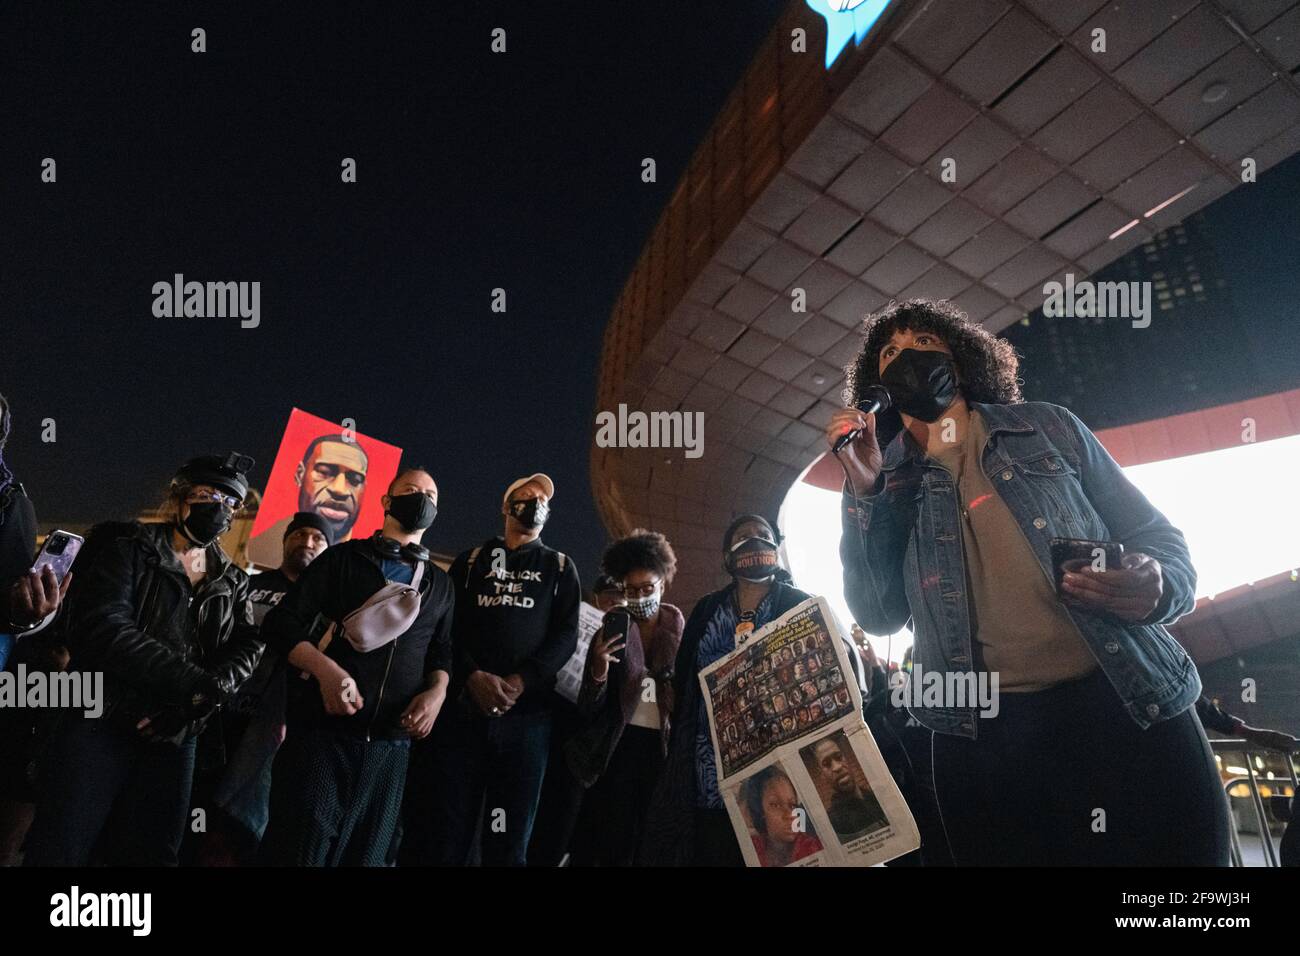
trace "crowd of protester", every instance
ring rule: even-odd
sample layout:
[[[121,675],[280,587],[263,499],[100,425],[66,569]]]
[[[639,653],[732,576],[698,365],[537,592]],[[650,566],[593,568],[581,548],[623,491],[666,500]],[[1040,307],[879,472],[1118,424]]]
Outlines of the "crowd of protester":
[[[574,562],[541,540],[556,487],[544,473],[511,481],[500,500],[501,533],[458,555],[445,573],[420,542],[437,515],[438,487],[427,468],[403,466],[384,493],[382,528],[369,537],[333,542],[328,523],[305,511],[285,524],[281,567],[250,576],[219,545],[249,493],[249,458],[195,457],[175,471],[160,521],[96,524],[64,580],[33,566],[35,510],[3,459],[10,407],[0,402],[0,651],[10,667],[103,673],[104,712],[0,710],[0,862],[33,865],[694,865],[743,865],[744,857],[721,793],[699,673],[808,597],[780,564],[781,531],[760,514],[739,514],[724,533],[718,553],[730,583],[696,601],[689,615],[666,600],[678,562],[665,536],[641,528],[609,545],[590,599],[606,615],[586,653],[576,705],[555,692],[556,676],[577,650],[582,588]],[[845,453],[843,560],[846,597],[857,621],[844,641],[870,729],[919,826],[922,847],[892,865],[1227,862],[1227,805],[1202,724],[1290,750],[1296,738],[1247,726],[1204,700],[1192,662],[1163,627],[1192,607],[1195,575],[1182,535],[1133,487],[1086,427],[1064,408],[1021,400],[1011,348],[941,303],[909,302],[871,319],[848,385],[852,403],[880,384],[893,396],[892,418],[845,407],[827,426],[828,445],[855,431]],[[990,720],[967,707],[897,707],[889,693],[895,674],[877,659],[865,632],[887,635],[912,622],[917,662],[933,673],[997,670],[1003,680],[1000,715]],[[755,850],[768,865],[814,853],[810,839],[776,840],[770,815],[794,797],[789,779],[775,770],[747,790]],[[1066,574],[1060,596],[1039,568],[1051,532],[1125,542],[1123,567]],[[839,789],[838,820],[852,831],[867,807],[832,741],[816,757]],[[1088,826],[1094,807],[1108,808],[1109,837]],[[1155,774],[1168,786],[1134,787]]]

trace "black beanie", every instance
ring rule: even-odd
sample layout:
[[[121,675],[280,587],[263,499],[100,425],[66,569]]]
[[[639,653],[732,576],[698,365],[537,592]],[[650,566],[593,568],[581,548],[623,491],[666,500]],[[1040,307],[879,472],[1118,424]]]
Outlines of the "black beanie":
[[[757,522],[766,526],[771,533],[774,542],[779,545],[782,541],[782,537],[774,525],[761,515],[752,513],[745,513],[735,518],[727,528],[722,541],[722,549],[725,554],[731,543],[732,538],[735,532],[741,525],[751,522]]]
[[[301,528],[308,527],[314,528],[322,533],[328,543],[333,544],[329,527],[326,521],[320,516],[314,512],[300,511],[293,516],[284,533],[284,539]]]

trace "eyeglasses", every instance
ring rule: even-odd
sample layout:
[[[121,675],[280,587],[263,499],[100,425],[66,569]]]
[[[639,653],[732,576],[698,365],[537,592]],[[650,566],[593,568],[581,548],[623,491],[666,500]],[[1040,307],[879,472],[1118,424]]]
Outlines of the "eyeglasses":
[[[215,491],[196,491],[189,492],[185,499],[189,503],[215,502],[233,512],[241,506],[241,499]]]
[[[625,586],[623,589],[624,596],[630,600],[632,599],[649,597],[654,594],[660,585],[660,581],[655,581],[647,584],[636,587]]]

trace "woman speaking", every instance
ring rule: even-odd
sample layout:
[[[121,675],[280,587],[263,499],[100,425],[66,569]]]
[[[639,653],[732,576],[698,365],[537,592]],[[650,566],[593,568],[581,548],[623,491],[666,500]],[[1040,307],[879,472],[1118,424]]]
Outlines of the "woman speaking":
[[[1195,706],[1201,684],[1191,659],[1164,627],[1194,607],[1195,574],[1183,536],[1130,482],[1088,428],[1066,408],[1020,398],[1015,350],[946,303],[912,299],[867,318],[861,351],[848,372],[846,399],[857,405],[872,385],[888,389],[893,409],[879,417],[893,435],[880,447],[876,417],[849,407],[835,413],[826,430],[829,443],[860,429],[839,456],[846,473],[841,551],[846,599],[858,622],[870,633],[891,634],[909,623],[915,635],[914,673],[938,674],[948,690],[983,680],[999,689],[997,707],[979,709],[970,701],[909,694],[911,715],[932,732],[933,773],[940,811],[957,865],[1227,865],[1229,849],[1228,806]],[[1053,540],[1085,549],[1090,561],[1053,561]]]

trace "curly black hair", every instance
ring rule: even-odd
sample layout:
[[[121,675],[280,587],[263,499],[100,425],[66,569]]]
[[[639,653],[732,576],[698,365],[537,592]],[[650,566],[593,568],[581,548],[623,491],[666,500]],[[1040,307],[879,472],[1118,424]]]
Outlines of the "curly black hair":
[[[671,582],[678,564],[674,551],[665,536],[657,532],[639,528],[615,542],[606,551],[602,560],[602,571],[617,581],[624,581],[632,571],[640,569],[649,570],[657,574],[666,586]]]
[[[950,348],[959,373],[961,392],[967,400],[988,404],[1015,404],[1023,401],[1018,374],[1019,359],[1012,345],[971,320],[950,301],[918,299],[891,303],[879,312],[867,316],[862,327],[863,343],[858,355],[845,370],[846,380],[843,396],[846,405],[857,405],[866,387],[879,383],[879,355],[894,333],[901,329],[934,334]]]

